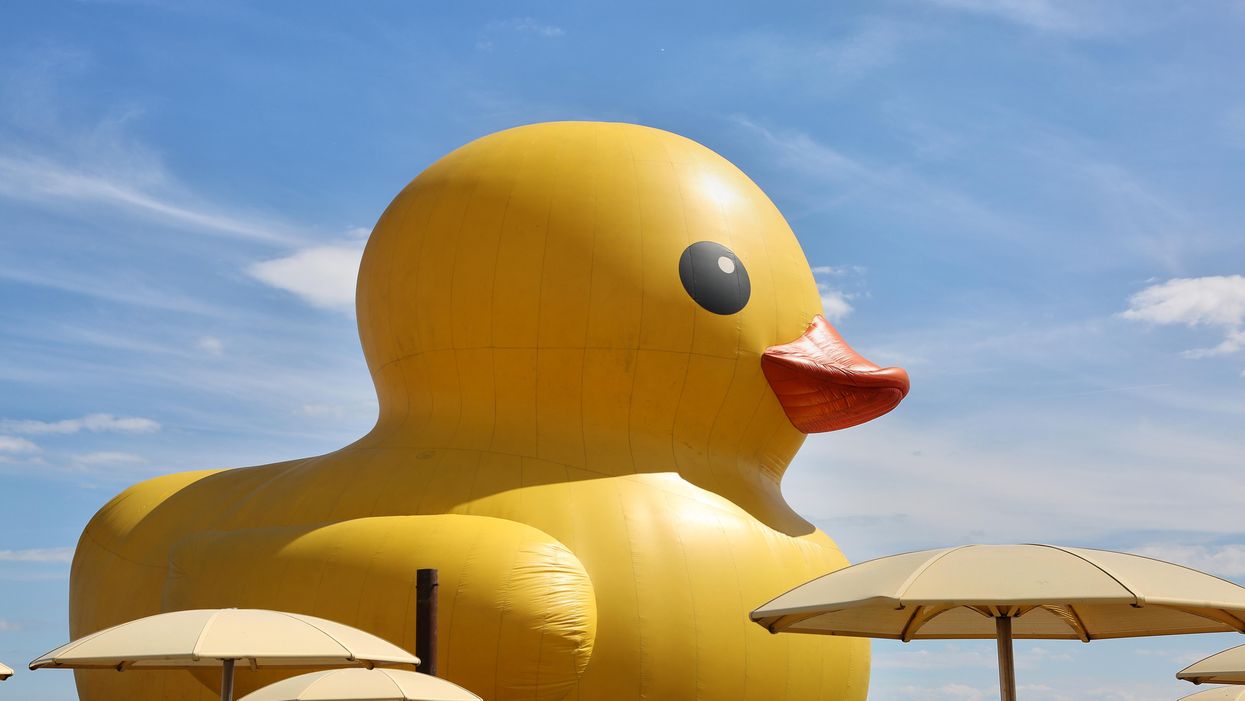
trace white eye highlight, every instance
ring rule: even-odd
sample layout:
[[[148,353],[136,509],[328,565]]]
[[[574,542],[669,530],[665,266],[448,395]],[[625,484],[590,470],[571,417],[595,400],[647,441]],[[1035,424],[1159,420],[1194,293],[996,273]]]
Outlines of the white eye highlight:
[[[728,274],[734,273],[735,269],[735,263],[730,257],[722,256],[717,259],[717,265],[722,272]]]

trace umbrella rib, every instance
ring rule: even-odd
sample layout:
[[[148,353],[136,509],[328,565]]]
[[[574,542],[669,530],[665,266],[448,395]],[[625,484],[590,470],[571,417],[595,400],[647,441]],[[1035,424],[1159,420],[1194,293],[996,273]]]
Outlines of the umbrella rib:
[[[900,632],[900,639],[904,642],[909,642],[911,639],[910,635],[914,633],[914,623],[925,608],[923,605],[917,605],[903,627]]]
[[[385,676],[393,685],[399,695],[404,697],[405,693],[401,685],[398,680],[388,673],[388,670],[380,669],[375,670],[375,671]]]
[[[300,617],[291,615],[285,612],[277,612],[316,630],[340,647],[346,654],[348,661],[357,661],[352,650],[331,634],[313,623],[305,617]]]
[[[1089,564],[1097,569],[1114,581],[1131,594],[1135,599],[1134,606],[1141,606],[1145,604],[1145,597],[1137,592],[1137,590],[1117,576],[1098,563],[1086,557],[1070,551],[1066,548],[1058,546],[1046,544],[1033,544],[1041,547],[1045,547],[1057,550],[1081,560]]]
[[[1235,623],[1236,629],[1241,632],[1245,632],[1245,620],[1242,620],[1241,617],[1226,609],[1216,609],[1216,611],[1224,615],[1228,619]]]
[[[299,696],[308,696],[311,689],[317,685],[327,680],[327,678],[334,673],[331,671],[326,671],[318,674],[320,675],[316,678],[311,680],[304,688]]]
[[[1163,605],[1167,608],[1180,611],[1184,613],[1219,622],[1239,632],[1245,633],[1245,623],[1241,619],[1227,611],[1222,609],[1210,609],[1209,611],[1199,610],[1195,607],[1188,607],[1169,605]]]
[[[1087,628],[1081,616],[1077,613],[1073,604],[1069,603],[1066,607],[1068,615],[1065,621],[1078,635],[1082,642],[1089,642],[1091,637]]]
[[[944,557],[954,552],[964,548],[970,547],[970,545],[961,545],[944,550],[943,552],[929,559],[919,567],[915,569],[911,575],[898,587],[894,598],[902,603],[903,596],[921,574],[938,561]]]
[[[54,649],[47,654],[58,651],[62,654],[50,659],[51,666],[56,667],[61,666],[57,658],[72,651],[84,644],[106,632],[120,629],[131,625],[142,619],[138,619],[121,623],[114,626],[96,631],[81,638]],[[35,669],[33,666],[29,669]]]
[[[934,606],[920,605],[909,620],[900,635],[900,639],[904,642],[909,642],[916,633],[920,629],[931,620],[957,607],[956,605],[942,605]]]
[[[200,645],[209,628],[210,628],[220,614],[221,610],[217,610],[211,615],[200,630],[191,649],[191,655],[192,659],[196,660],[200,659],[199,650]]]

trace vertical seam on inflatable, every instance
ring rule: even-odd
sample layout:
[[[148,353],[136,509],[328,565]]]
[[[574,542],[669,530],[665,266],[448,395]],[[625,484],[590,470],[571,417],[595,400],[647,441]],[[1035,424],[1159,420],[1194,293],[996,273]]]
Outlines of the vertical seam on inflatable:
[[[633,420],[632,413],[634,404],[636,384],[639,370],[644,331],[644,315],[646,294],[643,286],[645,262],[644,253],[647,232],[640,226],[639,239],[639,268],[636,274],[640,282],[640,301],[631,378],[631,386],[629,391],[626,430],[630,460],[630,472],[633,474],[638,472],[636,452],[634,442]],[[634,190],[638,198],[640,184],[637,164],[631,134],[627,133],[624,137],[628,151]]]
[[[544,305],[545,290],[544,279],[544,271],[547,261],[550,242],[550,228],[555,201],[557,197],[557,190],[551,188],[546,204],[540,249],[541,253],[540,265],[536,273],[538,284],[535,330],[535,380],[534,395],[535,457],[540,460],[542,454],[541,427],[541,388],[542,382],[541,361],[544,351],[541,321],[545,314]],[[563,140],[557,144],[557,151],[553,158],[552,169],[555,177],[551,181],[555,188],[561,184],[556,176],[561,174],[564,165],[563,160],[566,150],[566,144]]]
[[[598,218],[599,212],[599,202],[598,193],[600,186],[599,174],[593,170],[593,180],[589,193],[592,209],[592,239],[588,255],[588,287],[580,355],[579,413],[578,422],[580,437],[581,466],[586,467],[588,462],[587,451],[587,431],[585,425],[585,386],[586,368],[588,361],[588,340],[593,310],[592,303],[592,294],[596,272],[595,257],[599,232]],[[591,125],[590,163],[597,163],[599,154],[599,125]]]

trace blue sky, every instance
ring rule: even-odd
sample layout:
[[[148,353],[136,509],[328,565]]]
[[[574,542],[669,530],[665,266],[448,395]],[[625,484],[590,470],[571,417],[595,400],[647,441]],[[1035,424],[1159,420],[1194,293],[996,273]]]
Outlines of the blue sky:
[[[908,368],[914,389],[897,411],[866,426],[810,438],[787,475],[789,501],[838,540],[852,559],[963,542],[1050,542],[1146,552],[1245,582],[1245,437],[1245,81],[1245,4],[1066,0],[888,0],[852,3],[575,3],[174,3],[150,2],[11,2],[0,25],[0,479],[0,659],[16,667],[65,640],[68,561],[81,526],[113,493],[143,477],[181,469],[251,465],[332,450],[369,429],[376,407],[351,316],[353,269],[366,234],[394,193],[440,155],[480,135],[519,124],[556,119],[623,120],[668,129],[702,142],[736,163],[772,196],[799,236],[841,330],[867,357]],[[1020,692],[1025,699],[1159,701],[1194,691],[1172,677],[1185,663],[1243,641],[1234,635],[1019,645]],[[872,699],[986,700],[998,692],[992,641],[876,646]],[[19,672],[0,693],[33,701],[74,699],[70,674]]]

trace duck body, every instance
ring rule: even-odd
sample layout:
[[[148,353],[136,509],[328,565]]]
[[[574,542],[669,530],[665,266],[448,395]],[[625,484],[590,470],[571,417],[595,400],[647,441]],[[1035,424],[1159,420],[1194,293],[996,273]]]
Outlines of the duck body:
[[[902,371],[877,368],[853,353],[820,316],[820,297],[800,247],[776,208],[746,176],[707,148],[667,132],[626,124],[554,123],[515,128],[473,142],[435,163],[397,196],[374,229],[361,266],[358,290],[359,331],[381,404],[377,425],[365,438],[328,455],[259,467],[168,475],[131,487],[96,514],[79,543],[71,578],[71,633],[74,637],[159,611],[230,606],[284,609],[336,619],[413,649],[415,569],[434,566],[440,573],[440,674],[491,700],[786,699],[863,700],[868,687],[868,644],[852,639],[770,635],[746,618],[751,609],[804,581],[848,564],[833,541],[791,511],[780,495],[780,477],[808,431],[844,427],[887,412],[908,390]],[[217,693],[209,674],[78,672],[81,699],[208,699]],[[291,672],[242,672],[237,687],[244,692]]]

